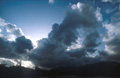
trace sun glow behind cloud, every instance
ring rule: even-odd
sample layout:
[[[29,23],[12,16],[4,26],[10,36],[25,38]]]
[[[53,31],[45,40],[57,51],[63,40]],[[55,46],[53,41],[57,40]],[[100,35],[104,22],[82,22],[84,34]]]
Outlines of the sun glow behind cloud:
[[[118,18],[120,13],[116,13],[114,14],[115,16],[112,15],[114,11],[118,10],[118,7],[115,6],[116,9],[106,7],[104,7],[104,9],[99,5],[98,7],[96,4],[98,2],[93,3],[91,3],[96,5],[96,6],[90,4],[89,0],[85,0],[89,3],[85,2],[77,2],[75,3],[71,1],[71,2],[70,6],[62,6],[66,4],[62,4],[60,7],[61,4],[58,5],[58,2],[54,3],[54,0],[49,0],[49,5],[47,0],[46,5],[48,8],[43,8],[44,6],[40,6],[42,7],[35,10],[40,4],[36,6],[32,4],[32,7],[23,5],[25,6],[28,11],[28,9],[32,10],[33,14],[28,14],[32,12],[31,11],[27,13],[23,11],[23,15],[25,13],[30,16],[27,17],[34,15],[31,17],[33,22],[30,22],[28,18],[27,21],[31,23],[26,24],[26,22],[26,18],[24,23],[19,22],[23,20],[20,20],[16,21],[21,23],[23,26],[19,27],[20,26],[10,23],[6,22],[7,19],[3,20],[5,19],[0,18],[0,44],[1,48],[0,46],[0,56],[3,57],[1,63],[5,63],[8,62],[12,65],[16,65],[17,61],[16,61],[12,59],[17,59],[21,60],[21,65],[25,67],[29,67],[31,68],[35,66],[34,63],[37,66],[52,68],[52,67],[61,66],[73,65],[77,64],[82,65],[81,61],[82,61],[86,62],[86,58],[89,61],[93,60],[93,58],[97,60],[98,61],[105,58],[107,59],[110,58],[109,52],[112,56],[113,51],[116,55],[120,55],[119,50],[119,37],[120,31],[119,33],[120,28],[119,23],[120,19]],[[58,10],[53,11],[54,8],[50,9],[54,6],[55,7],[59,7],[59,9],[67,7],[68,9],[65,16],[61,22],[59,24],[56,20],[60,18],[59,14],[62,11],[57,8],[56,9]],[[107,3],[112,5],[110,5],[110,7],[114,4],[110,2],[113,2],[115,4],[118,0],[115,1],[111,0],[101,0],[101,4]],[[102,44],[100,43],[104,43],[105,49],[98,47]],[[110,21],[104,24],[105,20]],[[23,33],[23,29],[26,32],[28,33]],[[13,13],[13,17],[15,14],[18,15],[16,13]],[[52,14],[57,16],[51,16]],[[48,12],[52,12],[50,13],[48,15]],[[38,9],[40,9],[39,13]],[[107,11],[107,15],[105,15],[106,13]],[[54,21],[53,19],[54,17],[55,19]],[[66,2],[70,0],[65,1]],[[107,16],[108,14],[109,18]],[[109,8],[109,13],[108,11]],[[104,54],[101,53],[103,52]],[[65,64],[62,63],[64,62]]]
[[[13,59],[4,58],[0,58],[0,64],[6,64],[6,66],[19,66],[20,65],[27,68],[34,68],[36,66],[30,61],[26,61],[18,59],[17,60],[17,61]]]
[[[33,63],[30,61],[23,61],[22,59],[21,64],[21,66],[29,68],[34,68],[35,67]]]

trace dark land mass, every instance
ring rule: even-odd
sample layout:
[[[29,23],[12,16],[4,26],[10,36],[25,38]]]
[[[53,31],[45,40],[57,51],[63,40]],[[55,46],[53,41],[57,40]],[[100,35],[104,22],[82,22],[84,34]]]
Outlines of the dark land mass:
[[[100,62],[98,63],[90,64],[82,66],[76,67],[60,67],[54,68],[50,70],[45,70],[37,68],[33,69],[26,68],[19,66],[17,66],[7,67],[3,64],[0,65],[0,78],[41,78],[42,75],[42,77],[45,76],[49,76],[50,78],[54,77],[55,78],[57,76],[68,76],[72,75],[71,76],[75,75],[79,77],[94,77],[98,76],[113,77],[118,77],[120,78],[120,63],[114,62]]]

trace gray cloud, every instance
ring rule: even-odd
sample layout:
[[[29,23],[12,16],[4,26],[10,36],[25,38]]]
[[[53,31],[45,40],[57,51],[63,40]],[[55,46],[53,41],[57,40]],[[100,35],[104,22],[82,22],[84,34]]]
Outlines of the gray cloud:
[[[103,55],[106,60],[111,60],[120,62],[120,47],[119,49],[120,43],[120,30],[119,32],[120,28],[120,21],[119,16],[120,18],[120,13],[118,12],[116,12],[111,18],[111,22],[109,23],[107,23],[103,26],[106,28],[107,32],[103,39],[103,40],[105,43],[105,47],[106,47],[104,52],[100,52],[100,56],[101,54],[103,58]]]
[[[33,49],[32,43],[31,40],[25,38],[20,28],[16,27],[16,25],[10,23],[6,23],[5,20],[1,19],[0,18],[0,23],[1,27],[4,26],[6,31],[11,33],[11,34],[15,36],[15,41],[9,41],[5,36],[1,36],[0,39],[0,57],[8,58],[13,59],[25,59],[29,57],[29,61],[30,60],[37,66],[47,67],[50,68],[62,66],[76,66],[83,65],[88,63],[92,63],[105,60],[107,61],[108,60],[119,61],[120,59],[120,47],[119,49],[120,43],[120,37],[119,39],[120,33],[120,18],[119,20],[120,13],[115,13],[113,17],[112,15],[111,22],[112,23],[107,23],[103,26],[106,28],[107,32],[103,40],[105,44],[106,50],[100,51],[97,50],[97,47],[101,44],[97,41],[100,37],[100,35],[98,31],[99,28],[102,28],[100,23],[101,21],[97,19],[101,17],[98,15],[97,14],[98,18],[96,16],[96,11],[92,6],[85,4],[83,4],[79,2],[80,3],[74,4],[74,7],[73,7],[66,12],[66,16],[65,17],[61,24],[56,24],[58,23],[53,24],[52,29],[52,31],[48,34],[48,38],[45,38],[38,41],[38,47],[37,47]],[[76,45],[77,48],[72,48],[69,50],[67,50],[69,46],[69,48],[74,44],[79,44],[81,45]],[[98,55],[94,57],[89,56],[89,54],[95,54],[93,53],[98,52]],[[77,42],[78,38],[83,39]],[[96,8],[98,9],[98,13],[100,13],[100,9]],[[4,30],[0,31],[3,32],[3,31]],[[15,60],[16,62],[18,61],[16,60]],[[113,51],[113,55],[112,53]]]
[[[17,37],[19,37],[23,35],[23,33],[21,29],[16,27],[16,25],[8,23],[6,26],[6,30],[9,32],[10,32]]]
[[[86,50],[86,51],[92,53],[90,52],[95,52],[95,48],[101,43],[97,43],[97,39],[100,37],[98,32],[97,31],[92,33],[91,33],[87,35],[83,42],[83,45]]]
[[[13,53],[13,50],[11,42],[10,42],[4,38],[0,38],[0,55],[1,57],[12,58],[14,56],[16,55]]]
[[[54,29],[51,31],[49,35],[50,40],[51,39],[54,39],[56,42],[56,40],[65,44],[66,45],[71,45],[72,42],[75,42],[78,37],[78,31],[77,33],[76,29],[83,28],[85,32],[86,31],[87,31],[88,28],[88,32],[93,31],[95,31],[92,29],[95,29],[99,26],[98,23],[97,19],[95,15],[95,13],[91,6],[85,5],[82,6],[82,10],[80,13],[79,9],[74,10],[70,11],[68,11],[66,16],[61,24],[59,25],[57,25],[56,23],[56,29]],[[53,26],[54,26],[55,26],[54,24]],[[53,27],[54,28],[55,28],[55,27]]]
[[[21,53],[25,53],[27,49],[28,50],[34,49],[33,48],[31,40],[27,39],[23,36],[17,38],[15,43],[16,47],[16,52]]]
[[[49,34],[47,39],[43,39],[39,41],[38,42],[38,47],[35,49],[33,51],[30,55],[30,59],[37,65],[43,66],[46,67],[54,67],[61,66],[80,65],[92,62],[93,59],[92,58],[87,56],[87,54],[88,52],[93,53],[97,50],[95,48],[100,44],[97,41],[98,38],[100,37],[98,32],[97,31],[97,30],[100,26],[98,21],[95,15],[95,11],[91,6],[84,4],[82,4],[81,8],[76,9],[67,11],[67,13],[62,23],[60,24],[55,24],[52,26],[52,30]],[[85,38],[82,43],[83,47],[81,47],[81,48],[68,51],[66,51],[67,47],[71,46],[73,44],[71,43],[76,43],[76,41],[78,38],[80,34],[78,31],[80,31],[79,29],[83,30],[84,35],[83,37]],[[83,10],[80,10],[81,9]]]
[[[0,37],[0,57],[9,58],[15,59],[16,58],[21,58],[22,54],[27,54],[27,50],[31,50],[33,48],[32,44],[30,40],[25,38],[26,37],[23,36],[19,37],[15,40],[17,41],[8,41],[7,39],[3,38]]]

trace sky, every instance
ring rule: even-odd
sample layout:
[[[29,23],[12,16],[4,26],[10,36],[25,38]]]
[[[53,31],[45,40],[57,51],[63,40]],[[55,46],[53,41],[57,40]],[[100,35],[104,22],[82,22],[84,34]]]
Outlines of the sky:
[[[3,64],[7,64],[8,66],[17,65],[21,62],[22,66],[32,68],[36,66],[38,66],[42,68],[51,68],[63,66],[77,66],[104,61],[113,61],[120,62],[120,47],[119,49],[120,43],[120,8],[120,0],[0,0],[0,63]]]

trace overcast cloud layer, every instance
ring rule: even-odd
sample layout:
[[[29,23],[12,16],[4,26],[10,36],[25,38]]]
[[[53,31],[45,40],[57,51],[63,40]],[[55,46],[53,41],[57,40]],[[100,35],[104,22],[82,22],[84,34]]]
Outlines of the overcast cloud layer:
[[[0,18],[0,56],[1,58],[14,59],[14,61],[18,62],[17,59],[28,60],[32,61],[36,66],[51,68],[62,66],[76,66],[103,61],[111,60],[114,61],[120,62],[120,47],[119,49],[120,43],[120,12],[118,12],[119,8],[118,6],[114,7],[117,9],[107,8],[109,9],[104,8],[104,13],[109,14],[111,18],[107,20],[108,19],[102,18],[104,17],[102,8],[98,7],[93,7],[89,4],[79,2],[76,4],[71,4],[68,9],[62,23],[58,24],[57,23],[53,24],[51,32],[48,34],[48,38],[44,38],[38,41],[38,44],[36,48],[34,48],[31,40],[26,38],[27,37],[23,34],[22,30],[15,25],[10,23],[7,23],[4,19]],[[115,1],[111,0],[103,0],[100,2],[105,3],[110,2],[108,3],[112,5],[111,6],[115,5],[116,3],[120,3],[120,1],[118,0]],[[105,49],[103,50],[98,49],[99,46],[103,44],[104,42]],[[55,1],[53,0],[49,0],[49,3],[53,3]],[[105,32],[101,32],[101,28],[103,30],[104,28]],[[6,63],[6,61],[1,61],[1,63]],[[13,62],[9,60],[8,62],[12,63],[14,63]]]

